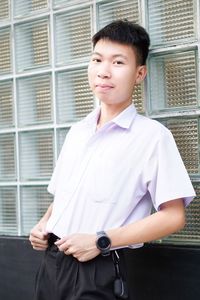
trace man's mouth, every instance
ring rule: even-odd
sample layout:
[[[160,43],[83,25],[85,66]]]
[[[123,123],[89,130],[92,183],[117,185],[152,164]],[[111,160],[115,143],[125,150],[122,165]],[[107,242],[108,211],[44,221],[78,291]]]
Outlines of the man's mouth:
[[[106,90],[104,91],[109,90],[113,88],[113,85],[109,84],[105,84],[107,83],[103,84],[97,84],[95,85],[97,89],[102,90]]]

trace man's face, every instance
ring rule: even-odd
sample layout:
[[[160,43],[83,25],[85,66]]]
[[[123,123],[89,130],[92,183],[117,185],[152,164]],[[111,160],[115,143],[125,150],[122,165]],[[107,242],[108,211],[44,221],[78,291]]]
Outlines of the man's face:
[[[89,84],[95,96],[102,102],[109,105],[121,105],[126,106],[130,104],[132,100],[132,96],[135,85],[141,82],[144,78],[146,74],[146,67],[137,65],[136,60],[136,55],[134,51],[131,46],[125,45],[115,42],[109,40],[103,39],[98,41],[94,49],[88,68],[88,72]]]

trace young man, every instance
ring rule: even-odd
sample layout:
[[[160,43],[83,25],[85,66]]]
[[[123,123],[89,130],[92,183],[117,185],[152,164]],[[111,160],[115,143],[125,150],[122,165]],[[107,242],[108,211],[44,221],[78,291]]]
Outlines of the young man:
[[[94,95],[100,100],[100,106],[91,113],[83,120],[73,126],[67,136],[50,182],[48,189],[54,196],[54,201],[38,224],[31,231],[30,240],[34,250],[46,250],[45,256],[38,273],[36,285],[36,300],[101,300],[128,299],[125,282],[125,276],[122,252],[121,248],[130,247],[134,248],[142,246],[146,242],[161,238],[183,228],[185,221],[184,207],[189,204],[195,194],[171,133],[158,122],[137,114],[136,110],[132,102],[132,96],[135,86],[143,81],[146,75],[146,61],[149,45],[149,36],[143,28],[136,24],[121,20],[109,24],[94,35],[93,40],[94,50],[92,54],[88,69],[89,83]],[[152,203],[157,211],[150,216]]]

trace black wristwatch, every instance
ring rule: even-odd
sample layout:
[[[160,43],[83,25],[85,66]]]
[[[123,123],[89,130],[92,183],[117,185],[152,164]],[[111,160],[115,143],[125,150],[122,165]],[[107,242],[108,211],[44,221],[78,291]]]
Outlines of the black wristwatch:
[[[104,231],[99,231],[101,232],[97,232],[97,237],[96,244],[97,248],[101,251],[101,255],[103,256],[107,256],[110,255],[111,241],[110,239]]]

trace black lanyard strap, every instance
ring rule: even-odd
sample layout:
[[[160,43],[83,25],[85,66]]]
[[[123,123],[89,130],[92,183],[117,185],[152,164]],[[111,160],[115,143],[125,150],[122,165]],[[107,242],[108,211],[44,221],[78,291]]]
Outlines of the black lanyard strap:
[[[115,251],[112,251],[112,258],[115,268],[116,280],[115,278],[114,285],[114,292],[115,296],[116,296],[121,299],[128,299],[128,289],[127,284],[122,278],[120,271],[120,267],[119,262],[120,262],[120,258],[117,252],[117,250],[113,250]]]

